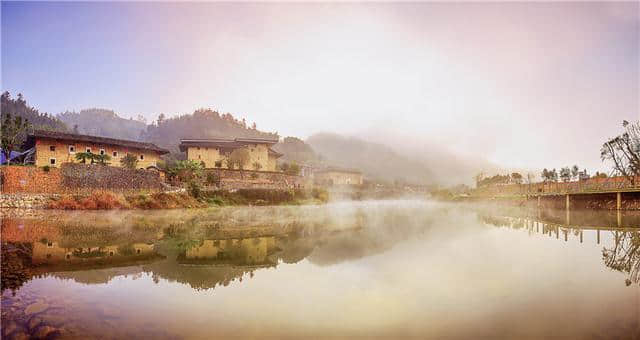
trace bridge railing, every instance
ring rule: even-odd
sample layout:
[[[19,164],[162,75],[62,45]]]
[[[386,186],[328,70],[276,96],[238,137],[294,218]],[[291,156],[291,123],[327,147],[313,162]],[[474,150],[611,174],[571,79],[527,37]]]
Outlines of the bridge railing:
[[[563,194],[580,193],[617,191],[624,190],[640,190],[640,177],[638,177],[632,182],[625,177],[617,176],[618,177],[598,178],[592,178],[584,180],[569,182],[543,182],[527,184],[513,184],[486,186],[476,189],[475,194],[482,196],[519,195],[554,194]]]

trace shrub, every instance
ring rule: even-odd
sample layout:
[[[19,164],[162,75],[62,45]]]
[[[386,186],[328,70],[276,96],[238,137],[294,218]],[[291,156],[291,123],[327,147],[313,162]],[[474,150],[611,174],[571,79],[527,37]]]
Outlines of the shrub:
[[[42,168],[44,172],[49,172],[50,170],[50,166],[48,165],[43,166]]]
[[[212,185],[219,186],[220,182],[220,177],[217,173],[213,172],[208,172],[206,176],[206,182],[208,185]]]
[[[128,154],[120,160],[121,165],[126,168],[132,169],[136,169],[137,167],[138,161],[137,157],[131,154]]]
[[[327,190],[326,189],[318,188],[313,188],[311,192],[311,196],[314,198],[319,200],[323,202],[327,202],[329,199],[329,194]]]
[[[188,188],[187,190],[192,197],[197,199],[201,198],[202,194],[202,191],[200,187],[195,181],[192,181],[188,183]]]
[[[85,197],[79,196],[73,196],[67,195],[60,198],[59,200],[50,202],[49,207],[51,209],[78,210],[96,210],[115,209],[126,208],[127,206],[112,193],[108,192],[95,192],[90,195]]]

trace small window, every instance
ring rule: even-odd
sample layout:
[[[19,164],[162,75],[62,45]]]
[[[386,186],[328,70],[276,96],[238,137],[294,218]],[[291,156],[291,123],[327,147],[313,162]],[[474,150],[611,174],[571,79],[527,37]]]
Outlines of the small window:
[[[55,165],[56,163],[56,159],[54,158],[50,158],[50,165]]]
[[[48,242],[47,245],[47,247],[51,248],[52,246],[53,248],[53,243],[52,242]]]
[[[109,254],[110,256],[114,256],[114,252],[112,251],[110,251]]]
[[[66,254],[66,258],[67,260],[70,259],[71,255],[70,254]]]
[[[50,145],[50,151],[55,152],[56,148],[56,147],[52,145],[51,147]]]
[[[104,149],[100,149],[100,155],[105,155],[106,153]]]
[[[141,250],[140,249],[136,249],[137,254],[140,254],[141,252]]]
[[[69,153],[75,153],[75,146],[73,145],[69,145],[68,147]]]
[[[200,150],[200,147],[197,147],[197,150]]]
[[[140,156],[140,160],[144,160],[144,156],[142,153]]]
[[[112,157],[118,157],[118,152],[117,151],[113,151],[112,155],[114,156]]]
[[[86,152],[89,153],[91,153],[91,148],[86,148]]]
[[[198,159],[201,159],[201,155],[198,155]]]

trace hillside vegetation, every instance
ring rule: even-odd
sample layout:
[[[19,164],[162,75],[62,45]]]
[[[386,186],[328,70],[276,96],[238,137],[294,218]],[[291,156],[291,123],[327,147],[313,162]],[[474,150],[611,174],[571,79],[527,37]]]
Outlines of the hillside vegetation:
[[[4,121],[7,114],[14,116],[18,116],[28,120],[35,129],[51,130],[56,131],[67,131],[68,129],[64,122],[49,113],[41,113],[36,109],[28,105],[22,94],[19,93],[15,99],[11,97],[9,92],[5,91],[1,96],[1,102],[0,106],[1,116],[1,121]]]
[[[71,112],[67,111],[58,115],[58,118],[62,121],[75,133],[114,138],[130,140],[140,140],[142,134],[146,129],[147,125],[144,121],[131,119],[126,119],[119,116],[113,111],[106,109],[93,108],[91,109],[85,109],[78,112]]]
[[[236,137],[279,138],[277,133],[271,133],[259,131],[254,123],[250,128],[246,123],[245,119],[239,120],[229,113],[221,114],[210,109],[198,109],[194,113],[171,118],[166,118],[161,114],[155,123],[148,125],[142,136],[142,140],[153,143],[159,146],[167,148],[173,153],[179,152],[178,147],[181,138],[193,138]]]

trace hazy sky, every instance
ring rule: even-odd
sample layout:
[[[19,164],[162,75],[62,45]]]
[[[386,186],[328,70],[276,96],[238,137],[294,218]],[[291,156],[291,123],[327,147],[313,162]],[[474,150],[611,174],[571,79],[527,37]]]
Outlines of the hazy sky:
[[[599,147],[607,137],[619,132],[622,119],[634,120],[640,118],[640,3],[526,3],[316,4],[140,3],[2,3],[2,89],[23,93],[31,104],[43,111],[54,113],[91,107],[110,108],[126,117],[142,114],[152,120],[159,114],[189,113],[200,107],[211,107],[256,121],[260,129],[304,137],[324,130],[413,146],[426,153],[434,146],[464,155],[472,154],[509,167],[555,167],[576,163],[594,169],[604,169],[599,159]]]

